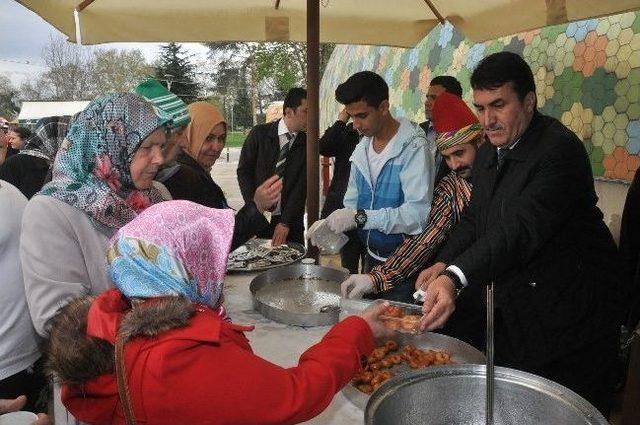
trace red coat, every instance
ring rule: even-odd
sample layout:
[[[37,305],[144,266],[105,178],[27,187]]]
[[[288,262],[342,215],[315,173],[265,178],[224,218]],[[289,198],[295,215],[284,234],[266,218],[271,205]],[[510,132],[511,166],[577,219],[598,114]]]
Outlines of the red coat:
[[[335,393],[343,387],[361,367],[361,359],[372,351],[374,345],[373,336],[367,323],[359,317],[350,317],[333,327],[320,342],[303,353],[297,367],[286,369],[268,362],[253,353],[243,332],[244,328],[223,321],[209,309],[199,306],[186,327],[170,329],[161,333],[156,338],[136,337],[126,344],[125,361],[132,406],[138,424],[291,424],[306,421],[322,412],[331,401]],[[118,396],[115,374],[100,376],[80,386],[63,386],[62,399],[69,411],[80,421],[98,424],[124,424],[124,419]],[[129,307],[117,290],[110,290],[99,297],[92,305],[88,319],[87,334],[114,343],[116,327]]]

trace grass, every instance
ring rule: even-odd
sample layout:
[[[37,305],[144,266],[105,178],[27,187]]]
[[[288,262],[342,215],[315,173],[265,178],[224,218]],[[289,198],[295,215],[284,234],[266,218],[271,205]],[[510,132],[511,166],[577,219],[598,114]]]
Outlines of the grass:
[[[243,132],[237,131],[233,131],[235,132],[231,132],[227,133],[226,146],[231,148],[238,147],[242,147],[243,144],[246,137],[246,136]]]

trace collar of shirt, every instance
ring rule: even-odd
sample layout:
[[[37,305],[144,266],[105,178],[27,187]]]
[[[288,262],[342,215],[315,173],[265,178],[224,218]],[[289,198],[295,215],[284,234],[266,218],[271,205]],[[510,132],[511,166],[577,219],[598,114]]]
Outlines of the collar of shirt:
[[[284,123],[284,119],[280,119],[278,125],[278,136],[285,135],[283,134],[291,133],[294,139],[297,134],[298,133],[290,132],[285,122]]]
[[[502,149],[511,150],[520,142],[521,138],[518,138],[513,142],[506,146],[497,148],[497,151],[501,151]]]

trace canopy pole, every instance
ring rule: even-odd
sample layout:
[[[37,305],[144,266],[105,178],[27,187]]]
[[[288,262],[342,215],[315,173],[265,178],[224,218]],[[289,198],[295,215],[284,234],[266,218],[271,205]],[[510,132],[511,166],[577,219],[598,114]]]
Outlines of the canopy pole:
[[[319,0],[307,0],[307,86],[307,103],[308,107],[306,156],[307,166],[307,198],[306,202],[307,216],[307,225],[311,226],[318,218],[319,208],[319,148],[318,144],[319,136],[319,85],[320,81],[319,70],[320,45],[319,40],[319,17],[320,13]],[[318,249],[309,245],[308,256],[318,260]]]
[[[431,0],[424,0],[427,5],[431,10],[439,21],[440,23],[444,25],[445,24],[445,20],[444,18],[438,11],[433,4]]]
[[[93,3],[96,0],[84,0],[76,6],[75,10],[78,12],[80,12]]]

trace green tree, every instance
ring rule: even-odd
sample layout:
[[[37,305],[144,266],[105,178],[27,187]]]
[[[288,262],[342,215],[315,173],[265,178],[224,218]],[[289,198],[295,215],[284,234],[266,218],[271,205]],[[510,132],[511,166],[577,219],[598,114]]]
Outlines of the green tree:
[[[191,61],[192,55],[188,55],[179,44],[172,42],[162,46],[159,59],[155,69],[156,78],[160,81],[171,91],[187,103],[191,103],[197,100],[200,94],[200,86],[195,79],[195,67]]]
[[[152,73],[152,69],[147,63],[141,51],[136,49],[131,51],[112,49],[98,50],[94,51],[93,81],[97,89],[102,93],[121,92],[131,92],[141,80]]]
[[[17,97],[18,91],[13,85],[9,78],[4,75],[0,75],[0,116],[6,119],[11,120],[18,114],[19,109],[15,103]]]

